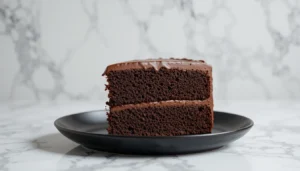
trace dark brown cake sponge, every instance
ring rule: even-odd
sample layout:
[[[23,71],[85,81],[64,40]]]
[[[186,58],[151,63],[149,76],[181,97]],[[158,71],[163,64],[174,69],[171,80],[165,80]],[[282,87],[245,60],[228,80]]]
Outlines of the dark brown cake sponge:
[[[169,136],[182,135],[201,134],[210,133],[212,129],[213,125],[213,114],[211,109],[209,105],[194,104],[188,105],[184,104],[186,105],[153,106],[133,108],[115,111],[110,111],[108,114],[109,127],[108,130],[109,134],[119,135],[142,136]]]
[[[139,69],[112,71],[107,74],[108,85],[106,86],[109,91],[109,100],[107,104],[112,107],[127,104],[136,104],[144,102],[153,102],[171,100],[204,100],[210,97],[211,91],[211,71],[192,70],[188,70],[170,69],[162,68],[158,71],[152,68],[144,70]]]

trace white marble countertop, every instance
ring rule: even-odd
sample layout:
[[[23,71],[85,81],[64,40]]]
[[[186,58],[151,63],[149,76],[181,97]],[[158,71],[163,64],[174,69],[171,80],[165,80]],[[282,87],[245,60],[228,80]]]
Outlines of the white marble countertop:
[[[68,170],[72,171],[77,170],[93,171],[100,170],[135,170],[150,171],[154,170],[159,171],[168,170],[173,171],[178,170],[182,171],[187,170],[191,171],[198,170],[204,171],[221,170],[239,171],[262,170],[270,170],[275,171],[277,170],[300,171],[300,101],[287,102],[239,101],[234,102],[216,102],[215,109],[240,114],[249,117],[254,120],[255,124],[251,131],[242,138],[228,146],[214,151],[195,154],[167,156],[142,156],[111,154],[104,152],[98,152],[85,149],[61,135],[56,129],[53,124],[54,120],[59,117],[70,114],[83,111],[100,109],[104,107],[104,102],[79,102],[57,103],[22,104],[0,103],[0,170],[40,170]]]

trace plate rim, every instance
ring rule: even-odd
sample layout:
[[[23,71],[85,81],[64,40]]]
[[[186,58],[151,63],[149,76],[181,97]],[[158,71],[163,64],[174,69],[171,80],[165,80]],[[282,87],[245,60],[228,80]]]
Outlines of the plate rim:
[[[251,119],[245,116],[232,113],[225,112],[219,111],[215,111],[214,109],[214,112],[226,114],[235,116],[242,117],[250,121],[249,125],[246,126],[232,131],[226,131],[217,133],[201,134],[186,135],[168,136],[134,136],[118,135],[104,134],[88,132],[81,131],[70,129],[63,127],[58,124],[59,120],[64,119],[62,118],[69,117],[74,115],[78,115],[86,113],[98,112],[103,111],[103,112],[107,112],[107,110],[99,109],[101,110],[97,110],[85,111],[81,112],[67,115],[57,118],[54,122],[54,126],[60,131],[61,130],[66,131],[71,133],[76,134],[91,136],[103,137],[116,138],[134,138],[134,139],[138,138],[142,139],[149,138],[153,139],[153,138],[157,139],[176,138],[183,138],[202,137],[206,137],[222,135],[226,135],[239,132],[250,129],[254,126],[254,121]]]

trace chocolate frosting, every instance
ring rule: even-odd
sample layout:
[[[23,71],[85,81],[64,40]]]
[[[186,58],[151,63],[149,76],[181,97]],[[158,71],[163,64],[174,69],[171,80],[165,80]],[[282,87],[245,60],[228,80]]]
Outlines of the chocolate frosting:
[[[213,106],[212,99],[213,101],[212,97],[211,97],[207,99],[202,101],[200,100],[172,100],[166,101],[154,102],[146,103],[134,104],[130,104],[119,106],[112,107],[111,110],[112,112],[117,111],[134,108],[143,108],[157,106],[170,106],[187,105],[209,105],[212,110],[213,110]]]
[[[114,64],[108,66],[103,74],[104,75],[105,75],[111,71],[125,70],[136,69],[146,69],[153,68],[158,71],[159,69],[163,67],[168,69],[172,69],[193,70],[211,70],[211,66],[205,63],[205,61],[201,60],[194,60],[185,58],[179,59],[172,58],[168,59],[159,58],[157,59],[133,60]]]

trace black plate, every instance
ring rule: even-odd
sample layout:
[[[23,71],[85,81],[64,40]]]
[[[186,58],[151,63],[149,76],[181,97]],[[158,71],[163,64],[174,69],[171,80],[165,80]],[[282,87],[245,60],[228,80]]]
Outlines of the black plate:
[[[150,137],[134,136],[123,136],[109,135],[106,130],[108,124],[106,120],[106,111],[92,111],[90,112],[85,112],[62,117],[56,120],[54,124],[61,133],[70,139],[88,148],[98,150],[118,153],[141,154],[177,154],[198,152],[215,149],[223,146],[240,138],[248,132],[253,125],[253,121],[250,119],[239,115],[221,112],[214,112],[215,116],[213,133],[209,134],[176,136]]]

